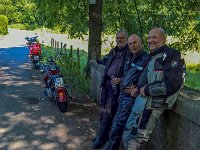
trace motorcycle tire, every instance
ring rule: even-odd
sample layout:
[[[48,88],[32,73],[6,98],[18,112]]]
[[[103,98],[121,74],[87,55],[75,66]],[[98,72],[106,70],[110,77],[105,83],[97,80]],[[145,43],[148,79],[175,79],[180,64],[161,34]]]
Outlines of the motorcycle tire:
[[[39,67],[38,65],[35,65],[35,68],[36,70],[40,68]]]
[[[38,67],[40,66],[36,65],[36,63],[33,63],[33,68],[36,70],[40,68]]]
[[[58,102],[58,106],[60,111],[63,113],[65,113],[67,110],[67,102]]]

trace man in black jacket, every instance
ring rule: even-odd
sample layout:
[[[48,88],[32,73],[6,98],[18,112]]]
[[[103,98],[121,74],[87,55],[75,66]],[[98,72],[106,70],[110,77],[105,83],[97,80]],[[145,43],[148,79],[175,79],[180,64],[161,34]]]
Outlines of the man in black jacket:
[[[121,88],[119,99],[119,104],[117,112],[114,118],[113,125],[112,123],[111,135],[104,149],[105,150],[118,150],[119,148],[120,143],[123,130],[126,124],[126,122],[131,112],[131,109],[134,103],[136,95],[136,91],[134,91],[135,87],[137,84],[139,78],[146,64],[149,57],[147,52],[143,49],[143,45],[141,39],[135,34],[134,34],[129,37],[128,42],[129,47],[130,51],[129,59],[127,59],[124,70],[124,75],[121,80],[120,85],[120,90]]]
[[[128,135],[124,134],[123,141],[124,146],[125,150],[137,150],[144,146],[149,139],[149,136],[152,132],[159,117],[165,108],[171,109],[176,100],[183,82],[182,76],[183,74],[183,63],[181,59],[181,54],[176,50],[165,45],[166,36],[164,30],[160,28],[153,28],[148,35],[148,44],[150,51],[150,55],[151,57],[147,65],[138,82],[136,89],[138,89],[139,93],[137,97],[133,106],[131,114],[127,123],[126,127],[132,125],[132,131]]]
[[[101,90],[100,109],[100,126],[92,145],[92,148],[95,149],[100,148],[107,141],[109,137],[109,133],[111,126],[113,118],[117,110],[118,104],[118,98],[120,89],[119,85],[120,79],[123,75],[123,70],[127,55],[129,51],[127,44],[128,34],[124,31],[118,31],[116,35],[116,42],[117,46],[112,49],[111,50],[107,58],[104,62],[105,66],[105,69],[104,74],[102,78]]]

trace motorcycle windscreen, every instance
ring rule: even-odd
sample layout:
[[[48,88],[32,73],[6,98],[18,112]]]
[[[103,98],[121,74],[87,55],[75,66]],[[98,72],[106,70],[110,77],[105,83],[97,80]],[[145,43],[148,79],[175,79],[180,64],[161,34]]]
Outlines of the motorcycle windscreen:
[[[35,61],[39,61],[39,56],[37,55],[33,55],[33,60]]]

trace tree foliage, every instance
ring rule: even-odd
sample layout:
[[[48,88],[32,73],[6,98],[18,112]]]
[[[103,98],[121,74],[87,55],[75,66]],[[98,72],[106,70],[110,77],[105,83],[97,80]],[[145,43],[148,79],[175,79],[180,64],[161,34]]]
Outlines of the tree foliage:
[[[104,34],[115,34],[117,30],[122,29],[127,30],[129,34],[135,33],[141,36],[146,44],[146,42],[148,31],[153,27],[160,27],[164,29],[174,42],[170,44],[181,51],[192,50],[200,51],[200,5],[199,0],[151,0],[103,0],[103,26],[102,30]],[[50,0],[0,0],[0,14],[6,15],[9,19],[10,24],[20,23],[22,24],[38,26],[44,26],[49,28],[56,29],[62,32],[67,32],[72,39],[76,37],[83,38],[83,34],[88,34],[89,4],[89,0]]]
[[[26,27],[28,28],[26,29],[34,28],[36,25],[37,24],[35,15],[36,9],[36,5],[32,1],[24,0],[1,0],[0,3],[0,14],[3,14],[7,16],[9,20],[9,23],[10,25],[15,24],[21,24]]]
[[[162,27],[172,39],[173,43],[170,44],[177,48],[181,51],[191,50],[195,50],[200,51],[200,35],[199,37],[200,29],[200,3],[196,0],[186,1],[188,0],[139,0],[103,0],[103,33],[108,34],[114,34],[117,30],[122,29],[127,30],[129,34],[135,33],[141,36],[146,44],[146,37],[149,30],[153,27]],[[88,5],[89,5],[87,0],[76,0],[72,1],[68,0],[49,1],[45,0],[41,1],[37,0],[34,2],[36,2],[40,18],[44,18],[45,25],[51,28],[55,27],[59,27],[61,31],[66,31],[73,37],[80,37],[88,32]]]
[[[0,35],[6,35],[8,32],[8,18],[4,15],[0,15]]]
[[[35,0],[36,3],[38,8],[37,13],[37,17],[39,22],[50,28],[60,28],[58,29],[62,32],[66,32],[67,31],[69,33],[70,37],[74,38],[76,37],[83,38],[83,34],[87,34],[88,30],[88,1],[86,0],[77,0],[73,1],[69,0],[54,0],[50,1],[46,0],[41,1],[39,0]]]
[[[185,0],[166,0],[162,1],[158,0],[126,0],[104,0],[104,18],[103,16],[104,24],[104,31],[110,33],[119,29],[119,28],[123,28],[127,30],[129,34],[135,33],[141,36],[146,42],[146,37],[150,29],[154,27],[160,27],[164,29],[167,33],[174,41],[171,45],[177,48],[182,51],[191,50],[200,50],[200,37],[199,33],[200,29],[200,3],[198,3],[198,0],[187,1]],[[115,4],[115,6],[108,4],[110,3]]]

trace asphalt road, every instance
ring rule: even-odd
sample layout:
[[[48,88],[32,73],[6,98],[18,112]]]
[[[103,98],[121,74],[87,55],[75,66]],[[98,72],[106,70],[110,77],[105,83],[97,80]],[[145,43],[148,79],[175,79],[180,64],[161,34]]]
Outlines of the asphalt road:
[[[68,112],[62,114],[52,101],[48,99],[42,100],[39,98],[43,97],[44,85],[42,81],[42,74],[32,68],[28,55],[28,49],[25,45],[25,36],[33,34],[33,32],[29,32],[16,30],[10,30],[10,34],[0,41],[0,150],[91,150],[91,141],[97,128],[98,112],[96,105],[88,98],[81,100],[75,99],[70,102]]]

